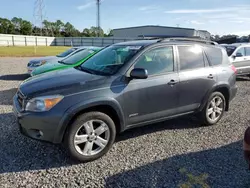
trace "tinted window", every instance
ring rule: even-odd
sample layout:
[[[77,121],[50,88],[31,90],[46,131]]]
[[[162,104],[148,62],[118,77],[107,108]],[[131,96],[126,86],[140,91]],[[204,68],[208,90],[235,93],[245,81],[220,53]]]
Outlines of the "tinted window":
[[[243,47],[239,49],[236,51],[236,54],[242,54],[240,55],[245,56],[245,49]]]
[[[204,67],[204,63],[203,52],[201,48],[202,47],[196,46],[178,46],[179,53],[180,65],[180,70],[194,69]]]
[[[237,47],[235,46],[225,46],[225,48],[227,52],[228,56],[231,56]]]
[[[80,50],[78,51],[74,54],[69,57],[62,60],[63,61],[58,61],[61,63],[71,65],[79,62],[80,61],[84,60],[85,58],[89,56],[95,52],[94,50],[87,49],[85,50]]]
[[[85,61],[81,66],[81,70],[95,74],[109,75],[113,75],[140,50],[142,46],[138,46],[120,45],[114,45],[107,47],[96,54],[92,57]]]
[[[222,64],[222,53],[221,49],[217,48],[209,47],[204,47],[206,53],[209,59],[212,64],[213,65],[217,65]]]
[[[246,56],[250,56],[250,47],[245,47],[246,55]]]
[[[158,48],[150,50],[141,55],[139,59],[137,61],[134,67],[135,68],[142,68],[147,70],[148,71],[148,75],[161,74],[159,73],[169,72],[173,72],[174,68],[173,48],[171,47],[160,47],[162,48]]]
[[[77,50],[77,48],[72,48],[68,50],[67,50],[64,52],[56,56],[59,57],[65,57]]]

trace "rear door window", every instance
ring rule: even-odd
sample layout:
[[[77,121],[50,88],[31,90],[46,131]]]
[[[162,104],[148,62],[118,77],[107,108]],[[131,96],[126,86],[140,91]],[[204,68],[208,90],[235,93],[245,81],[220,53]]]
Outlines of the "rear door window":
[[[192,45],[194,46],[178,46],[179,55],[180,67],[180,71],[192,69],[195,69],[205,67],[203,51],[201,47],[197,45]]]
[[[211,64],[215,66],[218,65],[222,64],[222,53],[221,49],[213,47],[204,47],[204,49],[209,60]]]
[[[244,55],[249,56],[250,56],[250,47],[245,47],[245,52],[246,54]]]

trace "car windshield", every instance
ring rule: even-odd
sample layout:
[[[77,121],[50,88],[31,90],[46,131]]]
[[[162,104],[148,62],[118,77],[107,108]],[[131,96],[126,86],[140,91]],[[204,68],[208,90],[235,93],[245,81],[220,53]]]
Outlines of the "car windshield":
[[[59,57],[65,57],[72,53],[73,52],[77,50],[77,48],[71,48],[58,55],[56,56]]]
[[[237,47],[235,46],[224,46],[227,52],[227,55],[230,56],[231,56]]]
[[[71,56],[60,61],[58,62],[60,63],[70,65],[74,64],[82,60],[88,56],[94,53],[96,51],[89,49],[83,49],[81,50],[80,50]]]
[[[141,46],[137,46],[117,45],[113,45],[104,49],[89,59],[81,65],[81,69],[84,71],[89,72],[96,74],[107,75],[113,75],[140,50]]]

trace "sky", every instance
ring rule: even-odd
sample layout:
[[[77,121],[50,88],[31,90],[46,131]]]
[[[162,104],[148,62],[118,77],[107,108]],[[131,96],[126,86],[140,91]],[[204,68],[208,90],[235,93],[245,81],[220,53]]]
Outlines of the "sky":
[[[101,0],[101,27],[106,31],[110,29],[147,25],[155,25],[191,28],[207,30],[212,34],[224,35],[225,34],[250,35],[250,0],[122,0]],[[96,25],[96,7],[95,0],[44,0],[44,18],[50,21],[62,20],[64,23],[69,22],[73,24],[80,31],[87,27],[88,28]],[[13,17],[19,17],[31,21],[32,23],[36,22],[33,15],[34,15],[35,0],[0,0],[0,17],[4,17],[10,19]]]

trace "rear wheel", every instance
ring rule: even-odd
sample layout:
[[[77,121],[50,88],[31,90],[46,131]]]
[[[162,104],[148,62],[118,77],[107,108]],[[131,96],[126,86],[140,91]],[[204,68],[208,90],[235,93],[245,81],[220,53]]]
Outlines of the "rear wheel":
[[[111,147],[115,139],[116,131],[115,125],[112,119],[107,115],[103,113],[99,112],[89,112],[78,117],[72,125],[68,125],[70,126],[65,135],[65,144],[71,156],[77,160],[82,162],[86,162],[94,160],[104,155]]]
[[[215,92],[211,94],[208,101],[206,105],[202,111],[201,113],[201,117],[202,123],[204,123],[206,125],[213,125],[217,123],[222,117],[224,113],[225,109],[225,98],[222,93],[218,92]]]

